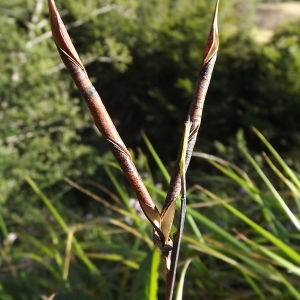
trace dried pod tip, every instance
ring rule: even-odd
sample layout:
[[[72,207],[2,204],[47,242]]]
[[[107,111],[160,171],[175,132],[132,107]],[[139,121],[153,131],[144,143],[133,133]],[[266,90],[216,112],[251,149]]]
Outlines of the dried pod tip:
[[[207,43],[205,48],[204,55],[203,65],[204,65],[217,53],[219,46],[218,24],[217,22],[218,18],[218,14],[219,0],[217,0],[214,13],[213,19],[209,35]]]
[[[50,21],[53,38],[54,41],[61,55],[65,55],[69,59],[86,73],[86,71],[79,57],[71,40],[63,22],[57,10],[54,0],[48,0],[48,4],[50,17]]]

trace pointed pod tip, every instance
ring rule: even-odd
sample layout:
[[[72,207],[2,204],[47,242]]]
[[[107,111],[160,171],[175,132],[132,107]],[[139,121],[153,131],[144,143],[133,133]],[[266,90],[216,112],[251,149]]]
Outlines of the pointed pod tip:
[[[219,2],[221,1],[217,0],[215,7],[214,15],[213,19],[213,23],[214,29],[216,32],[217,34],[218,32],[218,18]]]
[[[56,10],[57,10],[56,7],[55,2],[53,0],[49,0],[47,1],[48,3],[49,15],[50,21],[52,24],[53,14],[55,14]]]
[[[54,13],[56,13],[57,9],[56,5],[54,1],[55,0],[48,0],[47,3],[48,1],[48,6],[50,14],[50,15]]]
[[[54,0],[49,0],[47,1],[49,6],[50,6],[50,5],[55,7],[55,3]]]
[[[208,63],[212,58],[212,57],[216,55],[219,47],[219,43],[218,26],[218,14],[219,0],[217,0],[214,13],[211,27],[207,43],[205,49],[204,53],[204,57],[202,66]]]
[[[59,50],[61,54],[62,53],[76,65],[79,67],[86,73],[86,71],[71,40],[63,22],[57,10],[54,0],[48,0],[49,15],[51,27],[53,39]]]

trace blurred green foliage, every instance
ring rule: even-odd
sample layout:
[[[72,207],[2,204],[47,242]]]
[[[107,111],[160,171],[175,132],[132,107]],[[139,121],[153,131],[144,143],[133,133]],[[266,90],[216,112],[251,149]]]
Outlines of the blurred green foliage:
[[[104,1],[90,0],[86,1],[57,1],[58,8],[68,28],[75,45],[91,77],[126,144],[135,149],[141,145],[140,130],[144,129],[166,165],[175,159],[183,122],[191,99],[210,23],[214,2],[210,1],[179,0],[175,1]],[[46,2],[34,0],[1,0],[0,37],[2,75],[0,79],[1,102],[0,123],[0,203],[12,198],[21,204],[27,192],[27,186],[23,181],[24,175],[30,175],[41,187],[55,195],[60,190],[60,182],[65,175],[80,179],[105,177],[100,166],[107,161],[107,148],[97,133],[88,112],[68,74],[61,63],[50,34]],[[219,151],[218,145],[234,143],[234,137],[238,129],[244,129],[248,140],[252,138],[249,134],[250,125],[257,126],[280,151],[291,152],[299,147],[299,72],[300,64],[298,24],[290,25],[278,29],[270,42],[264,45],[258,44],[250,34],[254,1],[246,4],[237,0],[231,0],[221,4],[219,21],[221,44],[219,55],[205,106],[201,130],[197,148],[209,152]]]

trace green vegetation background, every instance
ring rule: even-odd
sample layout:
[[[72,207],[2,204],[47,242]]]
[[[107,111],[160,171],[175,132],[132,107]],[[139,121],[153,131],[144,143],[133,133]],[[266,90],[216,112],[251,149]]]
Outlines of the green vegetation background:
[[[101,216],[105,212],[88,197],[72,189],[62,179],[68,177],[93,191],[94,187],[87,182],[97,182],[113,191],[113,186],[103,166],[113,160],[107,146],[95,128],[89,113],[68,74],[64,68],[51,38],[46,1],[28,0],[0,0],[0,63],[1,67],[0,86],[0,202],[1,213],[10,231],[17,232],[21,226],[34,236],[37,232],[38,216],[34,216],[29,207],[38,208],[38,214],[47,216],[47,211],[24,178],[29,175],[55,204],[69,211],[66,219],[79,221],[84,218]],[[149,1],[129,0],[106,1],[98,0],[77,1],[67,0],[56,0],[57,5],[77,50],[120,133],[125,142],[135,153],[138,166],[144,166],[143,153],[149,154],[141,137],[141,130],[145,131],[164,164],[169,170],[175,158],[187,110],[189,106],[212,16],[214,1],[178,0]],[[236,133],[243,128],[251,151],[261,151],[262,147],[250,130],[251,125],[257,127],[279,152],[284,153],[286,160],[297,161],[300,143],[300,46],[299,23],[285,25],[277,29],[269,42],[261,44],[252,33],[255,1],[221,0],[219,20],[220,50],[206,101],[196,150],[218,155],[243,165],[236,146]],[[215,174],[208,166],[195,162],[191,167],[190,184],[200,182],[203,174]],[[163,180],[153,162],[148,159],[157,184]],[[124,177],[118,173],[117,179],[126,187]]]

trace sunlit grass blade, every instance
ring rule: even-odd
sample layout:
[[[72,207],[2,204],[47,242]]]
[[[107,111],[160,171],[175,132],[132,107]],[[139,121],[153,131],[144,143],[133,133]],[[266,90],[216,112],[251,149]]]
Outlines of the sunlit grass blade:
[[[110,218],[108,221],[109,223],[113,224],[122,228],[128,232],[132,234],[141,240],[145,241],[148,245],[152,247],[153,246],[153,242],[147,236],[143,236],[140,232],[141,231],[137,230],[131,226],[127,225],[120,221],[115,219]]]
[[[158,248],[155,248],[152,252],[147,255],[141,264],[134,281],[133,288],[132,300],[140,300],[142,299],[157,300],[158,284],[158,278],[159,274],[158,271],[160,260],[160,252]]]
[[[191,263],[192,259],[188,259],[185,263],[180,276],[180,279],[178,284],[176,296],[176,300],[182,300],[184,285],[184,283],[186,272],[190,263]]]
[[[67,238],[66,248],[65,253],[65,259],[63,271],[63,279],[66,281],[68,278],[70,265],[71,257],[71,253],[73,241],[74,235],[75,230],[69,230]]]
[[[262,236],[264,237],[286,254],[289,257],[293,260],[298,263],[300,263],[300,255],[293,249],[272,234],[250,219],[238,210],[231,205],[225,202],[220,198],[211,192],[203,188],[202,187],[202,191],[208,195],[213,199],[218,200],[221,204],[235,215],[246,223]]]
[[[276,254],[275,252],[271,251],[265,247],[258,244],[242,235],[240,235],[243,239],[246,242],[254,248],[258,250],[273,260],[279,265],[285,268],[286,268],[289,273],[293,273],[299,276],[300,276],[300,268],[287,260],[281,256]]]
[[[38,187],[35,183],[30,177],[26,176],[25,178],[36,194],[39,196],[50,211],[56,220],[65,232],[67,235],[69,231],[69,229],[62,217],[56,209],[51,202]],[[73,239],[73,243],[75,248],[78,253],[80,258],[90,271],[95,274],[99,274],[100,276],[100,273],[98,269],[86,256],[80,245],[74,237]]]
[[[137,213],[130,204],[128,195],[127,194],[123,189],[119,183],[117,179],[111,171],[106,165],[104,168],[117,191],[125,206],[127,208],[130,213],[137,215]],[[137,226],[141,232],[143,232],[145,236],[147,235],[141,223],[141,219],[139,218],[133,218],[134,221]]]
[[[299,221],[291,211],[282,198],[278,192],[264,173],[255,161],[250,155],[248,152],[244,151],[244,153],[247,158],[260,176],[264,182],[275,198],[281,206],[283,210],[297,229],[300,230],[300,223]]]
[[[272,267],[274,274],[275,274],[280,278],[282,283],[286,286],[289,291],[290,291],[291,295],[293,295],[294,299],[300,300],[300,295],[299,291],[297,291],[295,287],[287,280],[283,274],[276,269],[277,268]]]
[[[251,127],[254,132],[267,147],[280,164],[288,175],[289,175],[294,184],[300,189],[300,181],[296,175],[295,174],[281,157],[278,153],[267,140],[255,127]]]
[[[297,206],[299,213],[300,211],[300,190],[288,179],[279,171],[266,154],[267,153],[263,153],[262,155],[271,168],[277,175],[289,188],[292,192],[292,195],[294,199]]]
[[[252,182],[251,181],[247,173],[240,168],[234,164],[227,161],[219,157],[209,154],[201,152],[193,152],[192,156],[197,157],[203,158],[210,162],[216,162],[220,164],[221,165],[228,167],[232,169],[244,179],[245,181],[250,182]]]
[[[150,277],[149,288],[149,300],[155,300],[157,299],[158,285],[159,272],[160,258],[161,256],[159,251],[156,247],[153,252],[152,260]]]
[[[189,245],[189,248],[202,252],[217,258],[231,265],[236,268],[243,273],[244,273],[254,278],[259,279],[260,279],[260,276],[258,275],[249,268],[246,266],[240,263],[236,260],[229,257],[205,244],[200,244],[197,246],[193,245]]]
[[[261,197],[260,192],[257,188],[253,183],[247,173],[235,165],[225,160],[215,156],[203,153],[194,153],[193,155],[197,157],[205,158],[206,159],[223,173],[236,182],[241,187],[260,205],[262,211],[265,218],[268,223],[274,234],[278,235],[278,230],[275,225],[279,227],[281,231],[284,231],[284,227],[274,215],[270,208],[266,206],[262,198]]]
[[[188,223],[192,229],[192,230],[197,238],[201,243],[205,243],[205,241],[203,235],[202,236],[201,232],[198,227],[194,220],[194,218],[188,213],[187,212],[186,218]]]
[[[196,220],[216,234],[223,238],[224,240],[225,241],[233,245],[239,249],[244,251],[248,251],[250,249],[245,244],[239,241],[229,233],[213,222],[200,213],[195,210],[188,207],[187,208],[187,214],[190,214]]]
[[[125,258],[124,255],[117,254],[111,253],[88,253],[87,256],[91,258],[105,260],[118,262],[119,261],[126,266],[127,266],[132,269],[137,270],[139,269],[140,265],[138,262],[128,259]]]
[[[274,223],[279,223],[279,222],[275,217],[273,213],[265,204],[260,195],[260,191],[256,188],[248,176],[243,176],[247,179],[244,179],[235,174],[231,169],[225,168],[218,163],[210,160],[209,162],[212,164],[222,172],[237,183],[241,187],[260,205],[262,212],[266,220],[270,226],[273,232],[273,233],[278,234],[278,231]],[[239,171],[240,174],[243,171]]]
[[[256,252],[251,251],[247,252],[242,252],[238,250],[232,248],[227,245],[220,242],[207,238],[207,246],[222,254],[227,257],[237,261],[241,261],[246,264],[245,267],[249,268],[258,276],[263,280],[271,280],[275,283],[279,282],[280,278],[273,273],[270,267],[272,260],[266,259],[265,260],[263,256]],[[186,240],[190,245],[201,248],[202,244],[192,239],[187,237]],[[261,294],[256,290],[260,288],[255,287],[255,293]],[[251,286],[254,287],[255,282],[251,282]],[[244,276],[248,274],[243,273]],[[250,284],[250,282],[246,281]]]
[[[250,180],[249,178],[249,181],[247,181],[234,173],[231,169],[227,168],[225,168],[218,163],[214,161],[209,160],[209,162],[213,165],[223,173],[232,179],[242,187],[249,193],[251,192],[258,193],[259,193],[259,191],[253,184]]]
[[[258,254],[251,249],[251,251],[246,252],[242,252],[238,250],[234,249],[223,243],[217,242],[213,240],[207,238],[207,242],[210,246],[211,248],[215,249],[220,252],[221,252],[229,257],[233,257],[242,261],[254,270],[259,274],[264,276],[265,278],[273,280],[277,280],[270,271],[270,270],[267,265],[262,263],[263,259],[263,257],[258,255]],[[192,243],[197,246],[199,244],[195,243],[194,243],[190,240],[188,242]]]
[[[129,198],[127,194],[126,194],[116,178],[111,171],[109,167],[105,166],[104,168],[107,174],[114,186],[123,202],[127,209],[131,212],[133,212],[133,210],[129,203]]]
[[[148,138],[144,132],[142,130],[141,134],[143,139],[146,144],[146,145],[152,156],[158,166],[160,170],[163,175],[163,176],[166,181],[166,183],[169,183],[170,181],[170,177],[169,173],[165,167],[163,163],[156,152]]]
[[[42,200],[46,206],[50,211],[55,218],[56,220],[65,232],[68,233],[69,228],[68,227],[63,218],[56,209],[53,205],[52,203],[44,194],[38,187],[35,183],[30,177],[26,176],[25,179],[29,184],[34,191]]]
[[[258,295],[259,299],[266,299],[266,298],[263,293],[262,291],[255,282],[248,274],[244,273],[243,274],[243,275],[248,283],[252,288],[257,295]]]

